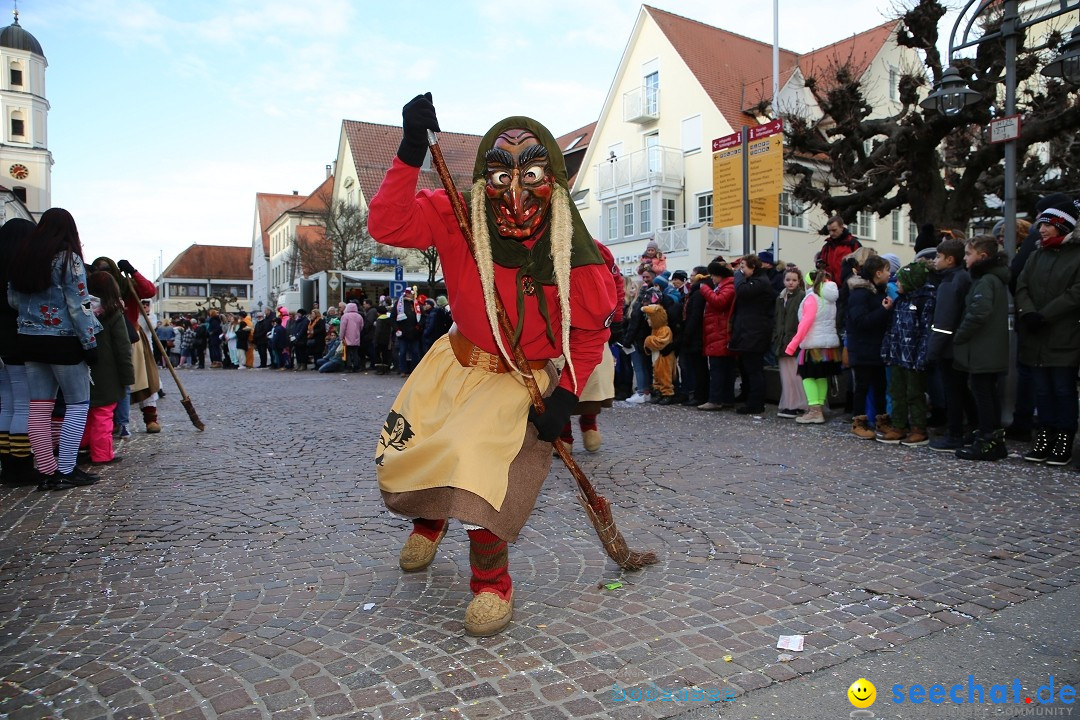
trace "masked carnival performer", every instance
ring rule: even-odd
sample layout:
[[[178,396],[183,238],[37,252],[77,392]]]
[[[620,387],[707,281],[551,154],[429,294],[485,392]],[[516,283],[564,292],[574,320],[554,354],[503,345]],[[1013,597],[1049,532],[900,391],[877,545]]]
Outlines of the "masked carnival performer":
[[[548,129],[526,117],[510,117],[498,123],[481,139],[473,172],[471,193],[471,227],[477,249],[474,261],[444,191],[415,191],[427,148],[427,130],[439,130],[430,94],[415,98],[403,107],[403,138],[398,153],[370,207],[369,230],[377,240],[396,247],[438,250],[455,323],[448,333],[437,340],[408,379],[391,408],[376,451],[377,476],[384,501],[391,511],[413,519],[413,529],[400,552],[399,565],[407,572],[424,570],[433,560],[450,518],[458,518],[469,532],[472,600],[465,611],[465,631],[472,636],[498,634],[512,620],[514,593],[508,569],[507,543],[515,541],[532,509],[552,462],[552,448],[605,349],[615,304],[610,271],[570,199],[563,156]],[[532,410],[527,388],[512,366],[512,344],[520,346],[547,404],[543,415]],[[495,296],[501,297],[515,332],[508,338],[497,327]],[[566,363],[559,378],[550,360],[562,357]]]

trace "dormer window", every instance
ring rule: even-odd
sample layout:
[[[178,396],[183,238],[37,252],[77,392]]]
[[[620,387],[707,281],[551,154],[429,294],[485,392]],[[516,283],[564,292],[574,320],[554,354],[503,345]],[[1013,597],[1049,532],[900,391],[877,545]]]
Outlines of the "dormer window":
[[[14,68],[10,68],[10,84],[13,86],[23,86],[23,74],[22,70],[12,67]]]

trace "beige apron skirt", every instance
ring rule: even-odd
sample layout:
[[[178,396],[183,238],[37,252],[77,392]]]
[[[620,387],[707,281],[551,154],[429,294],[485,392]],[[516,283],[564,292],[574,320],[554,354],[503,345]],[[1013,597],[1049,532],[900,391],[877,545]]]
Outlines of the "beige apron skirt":
[[[534,427],[527,422],[530,399],[523,382],[513,373],[495,373],[476,367],[461,366],[451,347],[448,334],[443,336],[429,349],[393,403],[376,448],[377,477],[384,502],[391,511],[407,516],[433,519],[456,518],[465,523],[482,526],[506,541],[514,541],[529,517],[552,462],[551,443],[539,441]],[[550,366],[532,373],[545,396],[554,384],[554,373]]]
[[[615,361],[609,346],[605,343],[601,360],[590,376],[575,408],[574,415],[596,415],[604,408],[611,408],[614,397],[614,381]]]
[[[139,403],[157,393],[160,388],[160,383],[155,360],[146,335],[140,326],[135,326],[139,337],[138,341],[132,344],[132,358],[135,381],[130,390],[130,399],[132,403]]]

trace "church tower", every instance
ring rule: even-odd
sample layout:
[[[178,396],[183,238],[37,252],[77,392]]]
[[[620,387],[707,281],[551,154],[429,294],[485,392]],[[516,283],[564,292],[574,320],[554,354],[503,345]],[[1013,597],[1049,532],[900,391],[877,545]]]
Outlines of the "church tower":
[[[45,73],[47,62],[40,44],[35,37],[20,26],[16,8],[14,22],[0,31],[0,185],[11,190],[26,206],[36,221],[51,204],[51,169],[53,162],[47,139],[47,119],[49,108],[45,88]]]

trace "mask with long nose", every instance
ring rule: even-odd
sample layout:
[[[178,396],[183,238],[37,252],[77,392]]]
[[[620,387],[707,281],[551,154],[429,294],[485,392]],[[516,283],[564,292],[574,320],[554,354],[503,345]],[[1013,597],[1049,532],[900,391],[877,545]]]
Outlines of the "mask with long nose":
[[[555,179],[548,158],[548,150],[531,131],[516,128],[504,131],[496,139],[494,146],[485,153],[486,169],[486,182],[485,191],[489,207],[492,211],[497,232],[501,236],[522,242],[539,235],[547,228]]]

